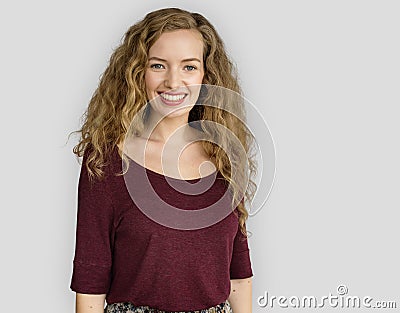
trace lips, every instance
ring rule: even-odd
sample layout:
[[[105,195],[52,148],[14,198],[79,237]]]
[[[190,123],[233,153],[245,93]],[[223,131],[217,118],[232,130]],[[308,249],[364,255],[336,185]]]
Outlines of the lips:
[[[162,92],[158,92],[159,95],[162,102],[167,105],[170,106],[175,106],[180,104],[184,102],[188,94],[186,93],[180,93]]]

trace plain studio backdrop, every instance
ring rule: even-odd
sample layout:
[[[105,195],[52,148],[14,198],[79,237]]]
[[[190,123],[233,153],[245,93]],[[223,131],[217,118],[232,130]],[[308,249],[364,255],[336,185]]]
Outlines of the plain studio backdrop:
[[[118,45],[127,28],[152,10],[164,7],[177,7],[201,13],[215,25],[238,68],[245,96],[255,105],[267,124],[274,140],[276,152],[276,174],[272,191],[262,209],[248,220],[248,228],[252,233],[249,242],[253,267],[253,312],[306,311],[311,309],[281,308],[277,305],[261,307],[256,300],[267,293],[269,297],[313,296],[320,297],[336,294],[338,286],[344,284],[348,289],[348,295],[395,301],[400,306],[399,233],[400,87],[400,3],[396,1],[162,1],[25,1],[1,2],[1,60],[2,153],[1,160],[2,191],[1,206],[3,214],[1,231],[2,251],[1,265],[2,311],[74,312],[74,293],[69,289],[74,249],[77,185],[80,165],[71,150],[78,141],[76,136],[67,141],[68,133],[79,128],[82,115],[114,48]],[[326,306],[315,310],[321,312],[342,311]],[[259,196],[266,197],[269,188],[262,187]],[[353,309],[358,312],[371,311],[367,309]]]

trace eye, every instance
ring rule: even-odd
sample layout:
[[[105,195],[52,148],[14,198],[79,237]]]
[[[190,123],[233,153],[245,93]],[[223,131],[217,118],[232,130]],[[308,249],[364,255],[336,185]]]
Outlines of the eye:
[[[150,68],[158,69],[162,69],[163,67],[163,65],[161,64],[154,64],[150,65]]]
[[[196,68],[196,67],[191,65],[188,65],[184,67],[189,71],[192,71],[198,68]]]

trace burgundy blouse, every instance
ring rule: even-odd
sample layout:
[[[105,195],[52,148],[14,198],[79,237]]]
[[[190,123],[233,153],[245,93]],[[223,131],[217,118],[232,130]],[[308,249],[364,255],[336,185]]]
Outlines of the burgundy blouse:
[[[78,203],[75,250],[70,288],[75,292],[87,294],[106,294],[106,303],[130,302],[137,306],[144,305],[167,311],[188,311],[205,309],[225,301],[230,295],[230,279],[241,279],[253,276],[247,240],[240,231],[237,214],[232,211],[227,201],[219,201],[226,194],[227,186],[226,181],[220,173],[203,177],[205,181],[212,179],[211,188],[199,194],[185,194],[170,186],[168,181],[175,183],[197,183],[200,179],[184,180],[168,177],[150,170],[131,159],[128,173],[133,177],[134,189],[143,197],[140,205],[132,198],[131,183],[127,185],[124,176],[114,176],[122,171],[122,160],[115,147],[104,170],[105,178],[90,183],[85,163],[87,156],[87,150],[83,157],[78,187]],[[154,208],[154,203],[148,201],[148,207],[143,210],[143,203],[152,196],[148,192],[142,179],[138,179],[143,171],[147,175],[149,182],[162,201],[180,210],[193,210],[200,210],[216,204],[213,210],[231,210],[221,219],[212,225],[195,229],[192,222],[189,229],[163,224],[147,215],[147,208],[163,211],[164,207]],[[190,215],[191,221],[198,217]]]

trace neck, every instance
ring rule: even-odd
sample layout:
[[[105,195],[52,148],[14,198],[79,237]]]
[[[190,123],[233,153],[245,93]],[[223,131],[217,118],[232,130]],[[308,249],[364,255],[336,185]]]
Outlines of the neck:
[[[176,143],[190,140],[193,135],[193,130],[188,123],[189,111],[184,114],[176,116],[169,116],[163,117],[162,115],[150,108],[148,119],[145,126],[145,130],[143,135],[150,140],[166,143],[169,137],[173,135],[173,142]]]

